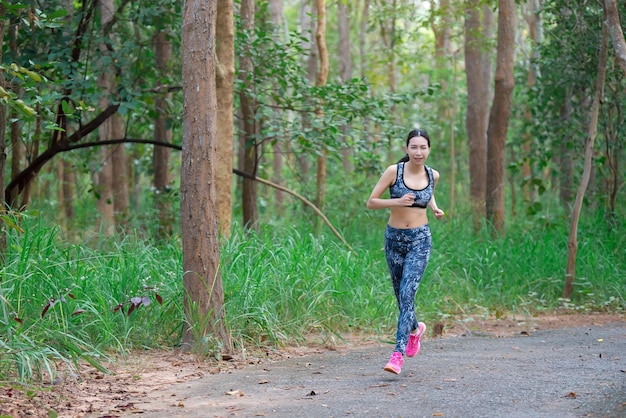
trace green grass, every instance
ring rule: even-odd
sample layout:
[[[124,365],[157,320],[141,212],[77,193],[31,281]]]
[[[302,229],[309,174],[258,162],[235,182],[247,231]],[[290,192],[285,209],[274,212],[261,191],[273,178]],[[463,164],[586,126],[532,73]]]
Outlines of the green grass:
[[[73,243],[63,238],[58,228],[47,226],[37,219],[23,219],[24,233],[9,229],[8,247],[0,285],[0,376],[4,379],[52,379],[61,364],[71,368],[79,361],[87,361],[99,368],[112,355],[124,355],[134,349],[176,347],[180,342],[184,318],[182,306],[182,255],[178,239],[158,245],[142,237],[129,235],[113,240]],[[279,222],[274,220],[256,232],[243,232],[236,224],[232,237],[222,244],[220,269],[225,291],[227,322],[238,350],[251,346],[275,346],[302,344],[310,334],[332,339],[350,331],[376,333],[387,339],[393,338],[397,312],[382,248],[386,214],[382,211],[361,211],[350,219],[342,213],[337,223],[354,251],[350,251],[326,229],[317,234],[309,221],[295,212]],[[626,224],[605,225],[599,216],[580,226],[575,291],[571,300],[561,300],[567,255],[568,221],[552,222],[549,227],[533,227],[532,222],[510,223],[505,238],[494,239],[484,232],[474,236],[465,218],[461,216],[432,223],[434,250],[415,302],[421,321],[452,320],[469,316],[497,316],[509,313],[530,315],[562,308],[579,312],[605,311],[623,313],[626,307],[626,259],[623,236]],[[146,302],[129,314],[132,298],[142,298]]]

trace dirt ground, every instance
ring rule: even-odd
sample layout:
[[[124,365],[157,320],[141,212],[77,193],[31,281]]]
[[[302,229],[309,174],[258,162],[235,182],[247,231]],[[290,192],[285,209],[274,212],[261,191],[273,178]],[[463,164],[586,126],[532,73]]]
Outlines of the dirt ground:
[[[167,389],[184,382],[191,382],[209,375],[223,374],[285,359],[302,358],[330,351],[338,352],[356,349],[356,336],[348,336],[342,341],[326,341],[322,344],[313,340],[305,347],[290,347],[279,350],[272,349],[243,352],[228,361],[212,361],[198,362],[193,355],[176,352],[153,351],[137,352],[107,366],[112,373],[104,374],[88,365],[81,365],[80,374],[61,373],[55,384],[47,384],[40,387],[22,387],[10,382],[1,382],[0,387],[0,417],[115,417],[142,414],[141,400],[149,397],[151,402],[171,406],[177,402],[174,395]],[[625,321],[624,315],[608,314],[560,314],[521,319],[517,318],[485,319],[468,318],[446,324],[430,325],[426,341],[463,335],[494,337],[506,337],[518,335],[531,335],[538,331],[564,329],[588,326],[596,326]],[[358,347],[381,345],[381,336],[358,337]],[[231,396],[240,396],[235,392]]]

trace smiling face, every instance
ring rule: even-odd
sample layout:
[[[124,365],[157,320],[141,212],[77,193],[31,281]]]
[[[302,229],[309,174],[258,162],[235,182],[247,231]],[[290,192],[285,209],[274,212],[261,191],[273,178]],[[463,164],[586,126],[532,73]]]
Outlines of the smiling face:
[[[429,141],[425,138],[421,136],[416,136],[409,139],[407,146],[406,151],[409,157],[410,161],[419,164],[424,164],[429,155],[430,149]]]

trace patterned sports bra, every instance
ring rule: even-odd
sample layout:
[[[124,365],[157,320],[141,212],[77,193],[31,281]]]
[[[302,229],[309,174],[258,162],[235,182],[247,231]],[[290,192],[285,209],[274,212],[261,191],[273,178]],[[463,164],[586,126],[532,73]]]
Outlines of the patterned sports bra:
[[[412,193],[416,196],[411,207],[426,208],[428,203],[432,198],[434,187],[434,178],[431,167],[424,166],[429,178],[429,184],[424,189],[416,190],[410,188],[405,185],[403,176],[404,168],[404,162],[397,163],[397,173],[396,180],[389,188],[391,198],[399,198],[408,193]]]

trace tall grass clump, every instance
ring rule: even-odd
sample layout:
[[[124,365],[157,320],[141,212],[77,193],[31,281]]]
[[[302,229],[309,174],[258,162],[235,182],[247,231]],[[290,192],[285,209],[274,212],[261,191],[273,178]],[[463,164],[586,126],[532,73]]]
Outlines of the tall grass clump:
[[[52,378],[58,364],[70,366],[80,360],[85,360],[99,367],[113,353],[123,354],[134,348],[170,344],[180,337],[180,303],[181,281],[177,279],[181,272],[180,250],[175,247],[157,248],[136,240],[131,236],[96,248],[64,242],[60,237],[59,229],[46,227],[34,219],[24,219],[22,233],[12,230],[8,234],[8,247],[2,272],[0,287],[0,347],[1,351],[0,372],[3,376],[16,376],[22,380],[46,376]]]
[[[383,268],[371,268],[385,261],[379,257],[373,257],[366,251],[352,252],[331,236],[326,234],[316,235],[293,227],[264,228],[257,232],[236,232],[224,246],[222,252],[223,277],[226,294],[226,310],[235,341],[243,341],[247,344],[259,344],[266,343],[291,344],[303,342],[310,333],[332,335],[351,331],[376,330],[389,325],[389,313],[392,308],[387,279]]]

